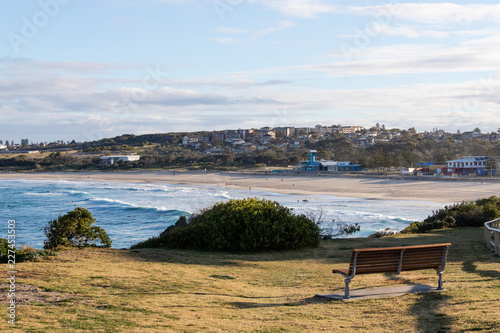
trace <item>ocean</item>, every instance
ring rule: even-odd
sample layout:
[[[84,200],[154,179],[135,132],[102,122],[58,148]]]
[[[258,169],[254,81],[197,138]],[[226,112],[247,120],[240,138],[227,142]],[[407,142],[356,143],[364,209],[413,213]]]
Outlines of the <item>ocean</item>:
[[[49,180],[18,180],[0,180],[0,237],[7,238],[8,220],[16,220],[16,243],[42,248],[45,237],[44,228],[49,222],[77,207],[87,208],[96,220],[96,225],[105,229],[112,241],[112,248],[125,248],[159,234],[169,226],[175,223],[181,215],[189,215],[218,202],[239,198],[256,197],[276,201],[292,209],[298,214],[317,215],[322,211],[322,217],[326,224],[333,222],[360,223],[361,230],[352,237],[366,237],[381,229],[389,228],[400,231],[412,222],[424,219],[435,210],[442,208],[445,204],[420,201],[386,200],[372,200],[321,195],[291,195],[262,191],[229,189],[210,186],[194,186],[163,184],[143,184],[112,182]]]

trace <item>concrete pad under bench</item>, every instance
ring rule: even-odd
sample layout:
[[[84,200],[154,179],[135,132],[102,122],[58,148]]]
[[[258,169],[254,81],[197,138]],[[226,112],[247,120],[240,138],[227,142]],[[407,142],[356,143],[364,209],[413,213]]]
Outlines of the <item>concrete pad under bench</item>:
[[[370,289],[352,290],[350,293],[350,298],[346,299],[344,292],[327,294],[319,294],[315,296],[321,297],[347,301],[351,301],[374,298],[394,297],[399,296],[410,293],[425,293],[429,292],[442,291],[437,288],[425,285],[414,285],[410,286],[406,286],[394,287],[382,288]]]

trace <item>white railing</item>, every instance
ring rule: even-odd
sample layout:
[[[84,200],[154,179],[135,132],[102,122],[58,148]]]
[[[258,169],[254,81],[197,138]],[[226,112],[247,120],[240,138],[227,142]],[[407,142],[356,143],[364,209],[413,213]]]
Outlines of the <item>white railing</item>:
[[[486,244],[490,249],[495,251],[495,253],[499,254],[500,252],[500,218],[485,223],[484,226],[484,235]]]

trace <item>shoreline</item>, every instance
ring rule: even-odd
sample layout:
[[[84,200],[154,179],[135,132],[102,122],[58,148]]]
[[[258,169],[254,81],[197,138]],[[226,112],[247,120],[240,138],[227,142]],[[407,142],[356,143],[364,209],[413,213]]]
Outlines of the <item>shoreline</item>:
[[[41,180],[117,182],[155,184],[162,183],[193,186],[202,185],[233,189],[249,189],[259,191],[266,191],[284,194],[311,195],[330,195],[340,197],[349,197],[376,200],[399,200],[426,201],[447,204],[465,201],[471,201],[500,194],[500,181],[487,179],[446,179],[396,179],[395,177],[345,176],[289,175],[209,172],[147,171],[104,172],[95,171],[93,172],[59,172],[37,173],[0,173],[0,180],[24,180],[28,179]]]

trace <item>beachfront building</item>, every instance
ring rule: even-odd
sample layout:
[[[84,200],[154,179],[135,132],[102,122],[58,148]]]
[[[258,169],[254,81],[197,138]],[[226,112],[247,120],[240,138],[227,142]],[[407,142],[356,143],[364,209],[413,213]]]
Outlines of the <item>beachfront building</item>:
[[[317,155],[317,151],[315,150],[309,150],[308,155],[311,159],[308,161],[302,161],[298,167],[297,165],[297,170],[300,171],[319,171],[319,163],[315,160]]]
[[[334,166],[332,171],[341,172],[351,172],[362,171],[362,169],[361,165],[354,164],[353,162],[336,162],[338,163]]]
[[[100,159],[101,163],[107,165],[112,165],[116,162],[126,162],[139,161],[140,157],[140,155],[116,155],[114,156],[101,156]]]
[[[297,167],[297,171],[302,171],[306,172],[310,171],[323,172],[351,172],[362,171],[362,167],[351,162],[323,161],[325,160],[316,161],[317,151],[315,150],[310,150],[308,154],[311,160],[307,161],[302,161],[300,165]]]
[[[444,175],[475,175],[479,176],[494,175],[499,172],[500,168],[500,157],[472,156],[455,160],[447,161],[447,166],[441,169]]]

